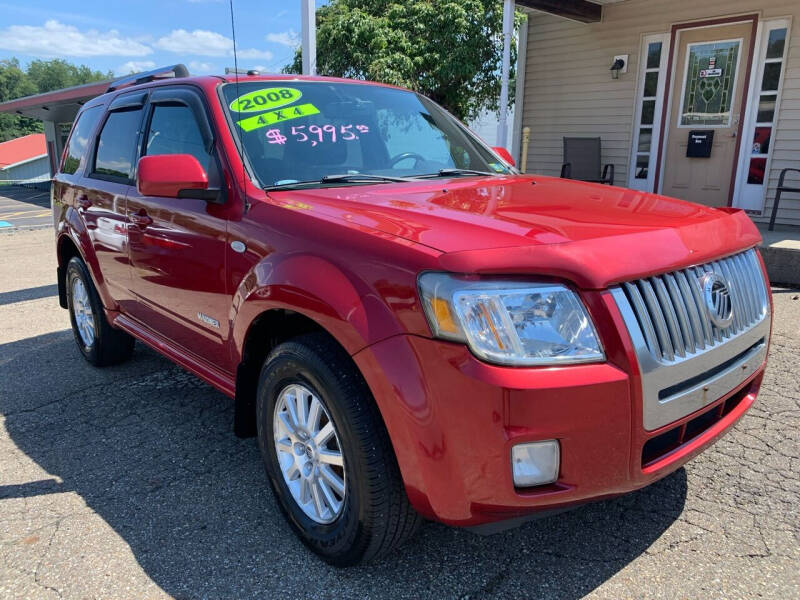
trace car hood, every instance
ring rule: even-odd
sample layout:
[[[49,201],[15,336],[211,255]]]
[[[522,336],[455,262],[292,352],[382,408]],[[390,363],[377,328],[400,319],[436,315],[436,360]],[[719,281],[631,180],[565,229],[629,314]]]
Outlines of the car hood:
[[[503,176],[470,178],[282,192],[273,196],[292,203],[439,250],[442,267],[450,271],[473,273],[545,273],[578,281],[582,285],[601,288],[611,283],[701,263],[756,245],[761,237],[752,222],[741,210],[717,209],[649,193],[620,188],[539,176]]]

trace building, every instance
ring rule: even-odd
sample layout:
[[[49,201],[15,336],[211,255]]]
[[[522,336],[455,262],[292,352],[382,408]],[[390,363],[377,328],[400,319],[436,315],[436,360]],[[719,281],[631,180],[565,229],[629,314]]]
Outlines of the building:
[[[111,82],[107,81],[101,81],[12,100],[0,104],[0,112],[16,114],[42,120],[46,147],[45,153],[48,159],[48,171],[50,176],[54,175],[73,121],[81,107],[84,103],[104,93]]]
[[[651,191],[716,206],[745,208],[756,222],[768,221],[782,169],[800,167],[800,1],[792,0],[516,0],[516,7],[528,13],[527,23],[520,32],[517,86],[511,150],[519,159],[522,130],[530,127],[530,143],[526,171],[559,176],[563,163],[563,137],[600,137],[603,162],[615,165],[615,184],[636,190]],[[53,173],[69,126],[83,101],[104,92],[109,82],[100,82],[0,104],[0,111],[42,118]],[[800,194],[784,194],[777,216],[777,224],[800,226]],[[495,119],[487,117],[474,126],[490,139]],[[689,157],[689,139],[706,157]],[[789,180],[800,187],[800,174]]]
[[[518,0],[517,8],[537,8],[528,17],[520,127],[530,127],[531,138],[526,171],[559,176],[562,165],[563,137],[601,137],[603,163],[615,164],[616,185],[644,191],[654,191],[706,204],[745,208],[756,222],[768,221],[780,173],[785,168],[800,168],[800,3],[796,0],[610,0],[555,2],[547,0]],[[776,223],[800,226],[800,194],[786,194],[782,197]],[[691,139],[696,148],[710,144],[709,157],[687,157]],[[617,58],[625,65],[616,75],[610,68]],[[794,187],[800,187],[800,174],[795,174]]]
[[[50,180],[50,165],[44,133],[36,133],[0,143],[0,184],[10,181],[22,184],[30,184]]]

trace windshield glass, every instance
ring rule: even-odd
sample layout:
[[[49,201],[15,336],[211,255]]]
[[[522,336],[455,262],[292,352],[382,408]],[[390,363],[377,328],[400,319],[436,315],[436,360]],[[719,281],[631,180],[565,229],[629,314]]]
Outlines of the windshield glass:
[[[465,169],[490,173],[508,173],[509,169],[453,117],[431,101],[413,92],[373,85],[322,82],[260,81],[224,85],[222,94],[224,107],[231,117],[234,131],[240,136],[246,157],[264,187],[287,185],[299,182],[318,182],[330,175],[360,175],[393,177],[437,176],[444,169]]]

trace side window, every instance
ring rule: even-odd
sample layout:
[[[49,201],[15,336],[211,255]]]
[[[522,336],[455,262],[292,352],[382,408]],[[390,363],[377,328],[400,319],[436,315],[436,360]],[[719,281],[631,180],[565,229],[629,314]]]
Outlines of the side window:
[[[192,109],[184,105],[158,104],[154,106],[144,154],[149,155],[189,154],[194,156],[208,173],[212,165],[211,154],[206,150],[202,135]]]
[[[100,176],[129,180],[132,176],[139,130],[141,123],[143,109],[139,107],[132,110],[121,110],[110,113],[99,136],[95,158],[93,173]]]
[[[92,132],[102,112],[102,106],[96,106],[83,111],[74,125],[72,131],[60,171],[66,174],[72,174],[76,173],[87,150]]]

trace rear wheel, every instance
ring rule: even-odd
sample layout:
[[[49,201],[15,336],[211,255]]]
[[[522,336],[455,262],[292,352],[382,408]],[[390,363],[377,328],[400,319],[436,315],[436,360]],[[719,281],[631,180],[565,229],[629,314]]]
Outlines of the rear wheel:
[[[326,335],[310,334],[280,345],[269,355],[261,372],[258,391],[258,439],[272,488],[281,507],[295,531],[306,545],[330,563],[339,566],[350,566],[384,556],[411,536],[421,520],[409,504],[389,438],[369,390],[347,354]]]
[[[96,366],[107,366],[122,362],[131,357],[134,347],[134,339],[126,333],[111,326],[106,319],[101,302],[85,264],[79,257],[74,257],[69,261],[66,271],[66,283],[68,306],[75,341],[79,349],[88,362]]]

